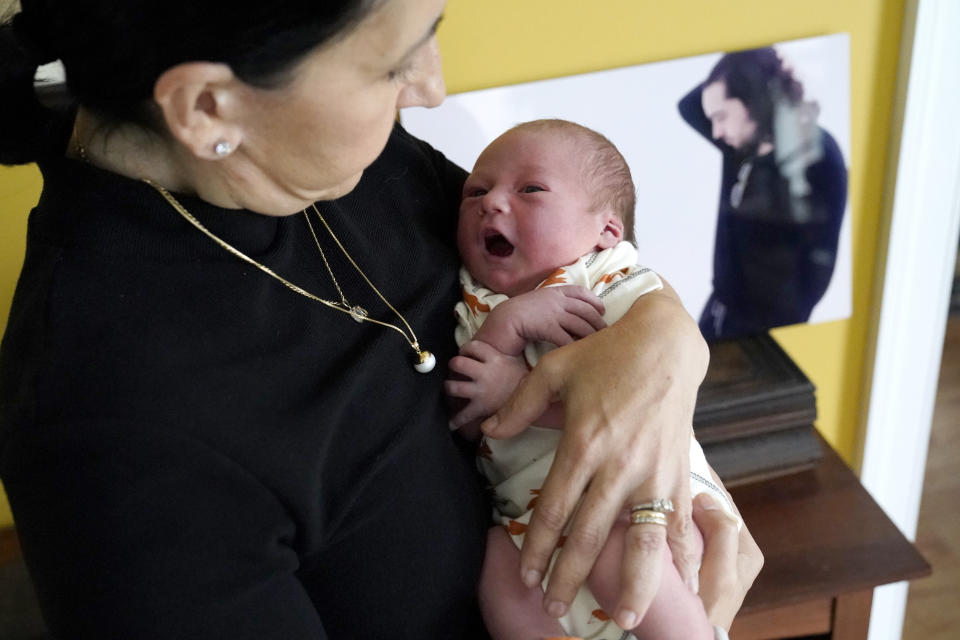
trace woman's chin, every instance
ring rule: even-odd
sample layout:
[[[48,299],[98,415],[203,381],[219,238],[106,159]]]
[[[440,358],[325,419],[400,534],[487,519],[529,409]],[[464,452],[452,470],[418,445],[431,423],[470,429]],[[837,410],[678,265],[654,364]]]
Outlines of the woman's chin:
[[[359,183],[363,174],[363,170],[335,185],[323,189],[315,199],[316,201],[327,200],[333,200],[345,196],[354,190]]]

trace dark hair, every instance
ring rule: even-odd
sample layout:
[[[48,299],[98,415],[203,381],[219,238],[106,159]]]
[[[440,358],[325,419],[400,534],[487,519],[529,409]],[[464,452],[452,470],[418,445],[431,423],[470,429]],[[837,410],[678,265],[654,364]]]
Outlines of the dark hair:
[[[636,200],[635,187],[628,164],[620,152],[610,140],[595,130],[570,121],[559,119],[542,119],[522,123],[513,127],[510,131],[546,131],[557,132],[570,138],[583,152],[579,154],[583,181],[591,195],[592,211],[598,211],[609,206],[624,224],[624,238],[634,242],[634,215]]]
[[[108,123],[132,122],[148,127],[157,126],[150,101],[155,82],[164,71],[185,61],[225,62],[241,80],[264,89],[280,86],[290,78],[293,67],[317,46],[343,35],[386,0],[103,0],[21,0],[22,11],[0,27],[0,149],[0,164],[20,164],[64,151],[50,148],[62,130],[64,117],[42,106],[34,93],[33,78],[39,65],[60,59],[65,67],[66,87],[73,101],[95,112]]]
[[[802,85],[794,76],[791,70],[784,67],[782,59],[772,47],[766,47],[729,53],[723,56],[713,68],[704,84],[706,86],[721,80],[725,85],[727,98],[739,99],[743,103],[751,117],[757,123],[759,140],[771,140],[773,133],[774,105],[783,99],[793,106],[803,101],[804,90]]]

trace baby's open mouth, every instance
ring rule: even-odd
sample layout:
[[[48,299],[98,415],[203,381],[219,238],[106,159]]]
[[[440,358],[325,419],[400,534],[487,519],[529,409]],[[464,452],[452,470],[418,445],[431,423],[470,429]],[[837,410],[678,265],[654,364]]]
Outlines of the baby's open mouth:
[[[514,252],[514,246],[501,234],[497,233],[493,233],[485,237],[485,248],[489,254],[499,257],[508,257]]]

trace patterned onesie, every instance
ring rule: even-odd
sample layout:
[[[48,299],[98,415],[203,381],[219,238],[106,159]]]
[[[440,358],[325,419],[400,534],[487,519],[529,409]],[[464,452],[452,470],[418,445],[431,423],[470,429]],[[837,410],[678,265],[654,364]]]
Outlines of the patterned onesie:
[[[494,489],[495,518],[504,525],[514,543],[520,548],[536,498],[550,468],[561,434],[560,430],[532,426],[509,440],[482,439],[478,451],[478,464]],[[630,242],[620,242],[616,247],[585,255],[572,264],[559,269],[536,288],[571,284],[583,286],[602,299],[605,307],[604,319],[608,325],[622,317],[638,297],[663,287],[659,277],[650,269],[637,265],[637,251]],[[590,640],[622,640],[633,636],[619,628],[601,608],[585,585],[578,592],[568,612],[559,620],[566,632]],[[476,283],[467,271],[461,267],[460,275],[464,299],[454,309],[458,319],[455,339],[460,346],[472,339],[490,311],[498,304],[508,299],[507,295],[495,293]],[[725,493],[712,482],[708,466],[699,444],[691,438],[690,457],[691,495],[708,492],[730,513],[734,513]],[[527,343],[524,356],[530,367],[535,366],[539,358],[554,347],[546,343]],[[546,587],[549,570],[541,583]]]

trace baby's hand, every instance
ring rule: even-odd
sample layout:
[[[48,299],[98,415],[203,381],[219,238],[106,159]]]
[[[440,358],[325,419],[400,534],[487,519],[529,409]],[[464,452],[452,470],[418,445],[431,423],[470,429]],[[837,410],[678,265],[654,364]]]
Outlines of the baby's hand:
[[[529,370],[522,357],[505,355],[489,344],[475,340],[463,345],[458,356],[452,358],[449,364],[449,370],[463,378],[444,381],[445,392],[453,397],[467,400],[466,406],[456,413],[450,422],[451,429],[459,429],[474,422],[476,434],[479,435],[478,420],[491,415],[499,409]]]
[[[475,336],[475,340],[485,342],[504,354],[515,356],[521,355],[527,342],[544,341],[561,347],[607,326],[602,317],[604,306],[600,299],[585,288],[576,284],[539,289],[521,294],[499,304],[492,310]]]

